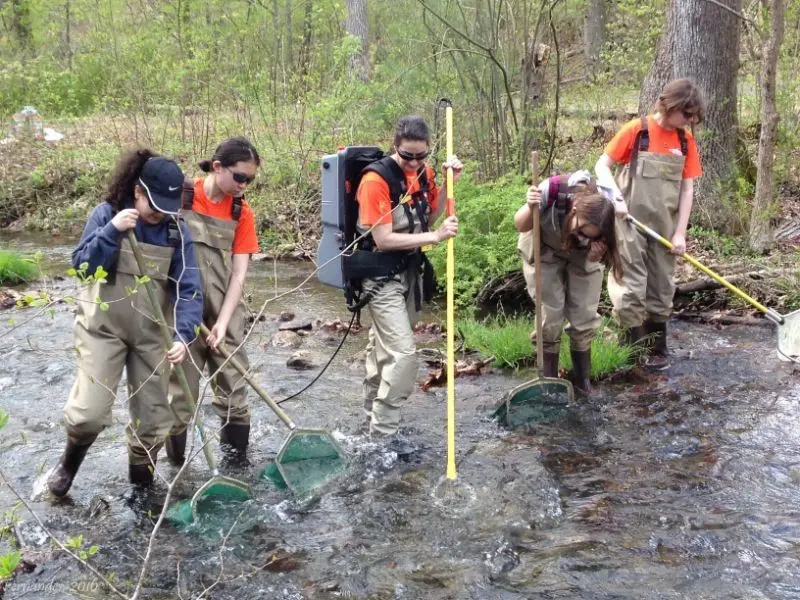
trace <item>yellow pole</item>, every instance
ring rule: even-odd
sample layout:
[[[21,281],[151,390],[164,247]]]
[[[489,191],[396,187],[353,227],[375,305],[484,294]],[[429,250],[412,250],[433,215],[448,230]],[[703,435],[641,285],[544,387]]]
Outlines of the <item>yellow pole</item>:
[[[454,313],[454,287],[455,273],[454,250],[454,237],[447,240],[446,284],[447,308],[447,392],[448,396],[447,405],[447,468],[446,475],[448,479],[453,480],[457,477],[455,458],[455,372],[454,339],[455,328]],[[446,210],[446,216],[454,215],[453,168],[448,168],[446,174],[447,187]],[[452,106],[446,106],[446,156],[448,160],[453,154],[452,115]]]

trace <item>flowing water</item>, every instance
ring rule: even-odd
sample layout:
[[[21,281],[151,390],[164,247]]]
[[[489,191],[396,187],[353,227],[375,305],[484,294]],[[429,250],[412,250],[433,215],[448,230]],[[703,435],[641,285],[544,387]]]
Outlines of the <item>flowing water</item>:
[[[488,416],[504,392],[523,381],[525,376],[500,373],[457,380],[457,480],[445,480],[445,389],[415,393],[403,409],[404,431],[419,451],[400,456],[363,436],[360,390],[366,331],[351,335],[325,375],[302,396],[283,405],[300,426],[330,429],[351,458],[348,474],[311,497],[298,500],[259,475],[289,432],[252,392],[251,467],[222,471],[252,483],[254,500],[202,518],[184,530],[165,523],[154,542],[152,566],[142,596],[148,598],[206,597],[225,599],[545,599],[800,598],[800,391],[791,366],[776,359],[772,329],[739,327],[715,328],[672,322],[670,343],[675,351],[673,366],[664,376],[600,387],[596,396],[523,433],[503,431]],[[113,598],[88,572],[49,542],[43,528],[63,540],[82,535],[83,548],[99,547],[89,562],[123,587],[136,581],[167,486],[162,481],[149,499],[129,493],[124,430],[127,414],[123,385],[111,425],[94,444],[66,500],[56,501],[41,491],[45,473],[57,462],[65,441],[60,412],[73,380],[72,305],[58,304],[52,314],[5,310],[0,328],[0,404],[12,417],[0,434],[1,470],[42,521],[38,523],[4,484],[0,489],[4,552],[11,536],[21,543],[29,568],[6,585],[5,598]],[[247,346],[252,367],[263,386],[278,400],[302,388],[318,370],[295,371],[284,364],[295,349],[271,345],[282,309],[313,320],[348,319],[340,293],[312,281],[299,291],[266,304]],[[265,299],[298,286],[313,268],[308,263],[254,263],[249,306],[257,310]],[[323,365],[342,337],[316,327],[301,343],[317,369]],[[178,499],[187,497],[209,477],[202,455],[196,456],[175,490]],[[44,251],[50,273],[64,272],[71,245],[61,243]],[[53,240],[5,236],[2,244],[41,249]],[[161,457],[158,474],[170,480],[177,471]],[[52,293],[65,293],[70,281],[50,281]]]

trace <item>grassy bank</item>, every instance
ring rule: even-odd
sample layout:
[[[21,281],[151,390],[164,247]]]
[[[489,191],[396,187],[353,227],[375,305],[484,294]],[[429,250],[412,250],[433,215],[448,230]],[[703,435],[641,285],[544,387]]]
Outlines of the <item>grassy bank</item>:
[[[0,250],[0,285],[12,285],[30,282],[39,277],[39,271],[33,259],[25,258],[14,252],[7,250]]]
[[[478,351],[486,357],[495,356],[495,366],[515,369],[535,364],[535,345],[530,334],[535,328],[534,318],[527,316],[507,317],[502,315],[484,320],[465,319],[458,322],[458,330],[464,338],[465,347]],[[592,343],[592,378],[601,378],[628,364],[637,350],[631,347],[619,345],[614,327],[608,319],[604,319]],[[568,370],[572,368],[572,362],[569,350],[569,341],[567,335],[563,333],[560,351],[559,368]]]

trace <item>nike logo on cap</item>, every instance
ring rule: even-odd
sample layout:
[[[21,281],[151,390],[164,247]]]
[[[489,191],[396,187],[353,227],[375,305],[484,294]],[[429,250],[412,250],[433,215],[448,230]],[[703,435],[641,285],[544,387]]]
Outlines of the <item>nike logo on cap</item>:
[[[171,187],[173,186],[168,186],[168,190],[170,191],[174,191],[178,189],[179,189],[180,186]]]

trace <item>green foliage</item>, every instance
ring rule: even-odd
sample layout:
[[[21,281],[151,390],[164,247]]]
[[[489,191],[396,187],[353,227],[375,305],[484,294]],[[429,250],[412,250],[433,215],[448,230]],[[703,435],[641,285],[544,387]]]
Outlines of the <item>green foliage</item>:
[[[747,240],[741,237],[732,237],[721,234],[715,230],[693,225],[689,233],[694,240],[704,251],[713,253],[718,256],[734,256],[748,253],[747,244]]]
[[[7,250],[0,250],[0,284],[7,285],[12,285],[22,283],[29,282],[35,279],[39,276],[39,271],[35,259],[25,258],[14,252]]]
[[[482,287],[493,278],[521,268],[521,262],[516,250],[518,235],[513,225],[513,216],[518,207],[522,205],[527,187],[521,176],[503,178],[492,184],[476,184],[467,177],[462,178],[455,187],[456,211],[459,221],[459,234],[455,239],[456,267],[457,272],[455,289],[456,303],[463,308],[472,307],[472,301]],[[446,253],[446,244],[439,244],[429,255],[435,267],[440,284],[444,284]]]
[[[9,414],[1,408],[0,409],[0,429],[4,428],[7,424],[9,419]]]
[[[64,543],[65,547],[75,552],[79,558],[85,561],[99,551],[99,547],[95,545],[89,546],[87,549],[85,546],[83,534],[80,534],[69,538]]]
[[[467,348],[479,351],[485,357],[495,356],[495,365],[501,367],[508,367],[516,369],[531,363],[534,355],[534,349],[530,337],[532,322],[530,318],[499,316],[482,321],[471,318],[459,320],[457,324],[458,331],[463,337]]]
[[[0,556],[0,582],[9,579],[14,573],[21,561],[21,552],[17,551],[10,551]]]
[[[535,348],[530,336],[535,327],[535,320],[531,317],[508,317],[501,315],[481,321],[470,318],[458,321],[458,330],[464,338],[466,347],[479,351],[483,356],[495,356],[495,365],[517,369],[535,363]],[[599,378],[609,374],[627,364],[638,351],[634,348],[618,344],[617,337],[609,320],[604,319],[596,334],[592,344],[592,378]],[[568,370],[572,368],[568,337],[563,333],[560,351],[559,364],[561,368]]]

